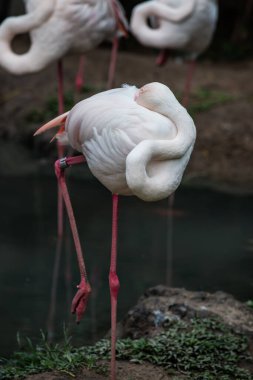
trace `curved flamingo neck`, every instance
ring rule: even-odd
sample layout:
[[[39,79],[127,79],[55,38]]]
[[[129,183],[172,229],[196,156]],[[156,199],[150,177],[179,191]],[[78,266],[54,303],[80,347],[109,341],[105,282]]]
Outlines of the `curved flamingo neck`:
[[[186,18],[190,17],[194,10],[196,5],[197,0],[189,0],[185,1],[182,5],[177,7],[173,7],[168,4],[161,2],[157,0],[151,0],[139,5],[134,8],[131,20],[131,28],[133,33],[141,43],[147,46],[151,46],[161,48],[171,47],[170,45],[175,43],[174,40],[174,36],[167,35],[164,30],[166,21],[170,22],[175,23],[183,22]],[[147,22],[147,20],[152,17],[161,21],[161,25],[156,28],[152,28]]]
[[[19,55],[13,52],[11,46],[11,42],[16,35],[29,32],[38,27],[48,19],[52,15],[55,5],[56,0],[52,0],[50,1],[41,1],[38,7],[25,15],[7,18],[0,27],[0,49],[1,53],[0,58],[0,63],[5,69],[14,74],[21,74],[38,71],[43,65],[39,48],[38,48],[32,44],[31,48],[27,53]]]
[[[128,155],[126,161],[126,178],[128,185],[132,192],[140,198],[147,201],[153,201],[162,199],[174,192],[178,186],[194,145],[196,134],[195,126],[192,119],[184,107],[182,107],[170,90],[165,86],[153,83],[139,90],[139,95],[136,100],[137,103],[155,112],[162,114],[173,122],[177,130],[176,136],[172,139],[156,140],[144,140],[135,147]],[[148,169],[149,163],[157,167],[153,175],[148,175]]]

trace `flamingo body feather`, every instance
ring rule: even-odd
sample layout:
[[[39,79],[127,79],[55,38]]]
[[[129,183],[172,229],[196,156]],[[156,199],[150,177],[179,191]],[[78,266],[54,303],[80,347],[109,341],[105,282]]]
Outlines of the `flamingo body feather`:
[[[91,171],[98,180],[113,193],[123,195],[135,195],[146,201],[153,201],[165,198],[175,191],[180,183],[183,173],[188,162],[194,145],[196,134],[194,122],[184,107],[182,107],[168,87],[160,83],[151,83],[139,89],[134,86],[128,86],[103,92],[77,103],[69,113],[64,115],[65,125],[65,133],[70,144],[73,148],[83,153]],[[53,126],[59,125],[62,120],[58,117],[38,131],[38,134]]]

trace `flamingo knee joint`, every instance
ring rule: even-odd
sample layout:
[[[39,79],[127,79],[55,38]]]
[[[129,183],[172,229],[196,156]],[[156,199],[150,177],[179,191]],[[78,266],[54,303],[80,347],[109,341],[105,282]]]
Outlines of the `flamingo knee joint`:
[[[118,291],[119,293],[120,283],[117,274],[114,272],[110,271],[109,278],[110,291],[112,296],[117,299]]]

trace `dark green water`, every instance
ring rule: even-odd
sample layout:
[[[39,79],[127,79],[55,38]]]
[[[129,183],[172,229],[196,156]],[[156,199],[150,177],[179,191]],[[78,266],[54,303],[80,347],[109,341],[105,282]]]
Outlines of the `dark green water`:
[[[55,275],[54,288],[52,293],[52,284],[57,246],[56,231],[56,182],[52,179],[1,179],[0,183],[1,189],[0,207],[1,211],[0,226],[0,355],[7,355],[16,348],[16,333],[38,339],[40,329],[48,331],[55,340],[62,338],[63,323],[68,327],[75,342],[79,344],[91,343],[105,334],[110,326],[110,304],[108,284],[108,275],[110,255],[111,209],[111,196],[98,182],[86,182],[71,178],[70,191],[87,262],[88,271],[93,290],[84,319],[80,325],[76,326],[74,318],[70,313],[70,304],[79,280],[75,252],[73,248],[71,235],[66,228],[63,249],[58,253],[59,275]],[[179,189],[176,196],[173,224],[173,249],[171,249],[171,220],[167,212],[167,201],[152,203],[145,203],[133,197],[120,197],[120,214],[118,258],[118,272],[121,283],[119,298],[119,320],[148,287],[159,284],[166,284],[196,290],[205,290],[210,291],[221,290],[231,293],[242,301],[253,298],[253,197],[236,197],[208,191]],[[56,296],[55,307],[50,307],[52,297]]]

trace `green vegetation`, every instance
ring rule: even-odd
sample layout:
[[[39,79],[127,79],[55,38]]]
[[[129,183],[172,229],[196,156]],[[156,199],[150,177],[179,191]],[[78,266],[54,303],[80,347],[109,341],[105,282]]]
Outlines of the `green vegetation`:
[[[253,309],[253,300],[248,300],[246,303],[247,306]]]
[[[189,109],[190,114],[193,116],[197,113],[207,111],[216,106],[235,100],[235,97],[232,95],[223,91],[212,90],[200,88],[192,95],[191,100],[191,105]],[[57,97],[52,97],[47,100],[43,109],[38,110],[36,109],[31,110],[25,117],[25,121],[28,123],[33,123],[40,124],[57,116],[58,114],[58,102]],[[64,106],[65,110],[70,110],[74,106],[75,102],[74,93],[72,92],[67,92],[64,96]],[[82,91],[83,94],[86,93],[90,95],[91,93],[98,92],[105,89],[85,86]]]
[[[25,121],[29,123],[42,123],[55,117],[58,115],[58,101],[57,97],[50,97],[46,102],[43,109],[37,110],[39,109],[34,109],[29,112],[25,117]],[[70,91],[64,94],[64,108],[66,111],[71,109],[75,104],[76,103],[74,93]],[[81,93],[84,94],[91,94],[91,93],[103,91],[105,89],[99,88],[97,88],[87,85],[82,88]]]
[[[189,324],[179,321],[173,322],[165,332],[153,338],[133,340],[129,339],[119,340],[117,344],[117,359],[124,360],[136,363],[148,362],[158,366],[161,366],[177,380],[249,380],[253,379],[249,371],[240,367],[242,363],[248,363],[252,361],[247,352],[248,344],[246,337],[234,333],[230,329],[214,319],[206,319],[202,320],[194,319]],[[75,348],[71,345],[69,336],[65,333],[64,344],[49,345],[43,333],[41,344],[33,345],[30,340],[26,338],[26,348],[19,352],[16,352],[10,360],[2,360],[0,371],[0,375],[2,379],[20,378],[32,373],[53,370],[64,372],[73,375],[76,368],[83,366],[105,373],[106,369],[105,364],[101,365],[101,360],[108,360],[110,356],[110,341],[102,340],[93,346]]]
[[[200,87],[193,95],[191,105],[189,109],[190,114],[193,115],[199,112],[202,112],[207,111],[216,106],[230,102],[236,99],[233,95],[232,95],[223,91],[212,90],[201,88]]]
[[[58,101],[56,97],[52,97],[50,98],[49,98],[45,105],[44,109],[40,110],[34,109],[27,114],[25,118],[25,121],[29,123],[42,123],[47,120],[49,120],[57,116],[58,114]],[[64,108],[67,110],[71,109],[74,105],[75,104],[73,92],[69,92],[64,95]]]

